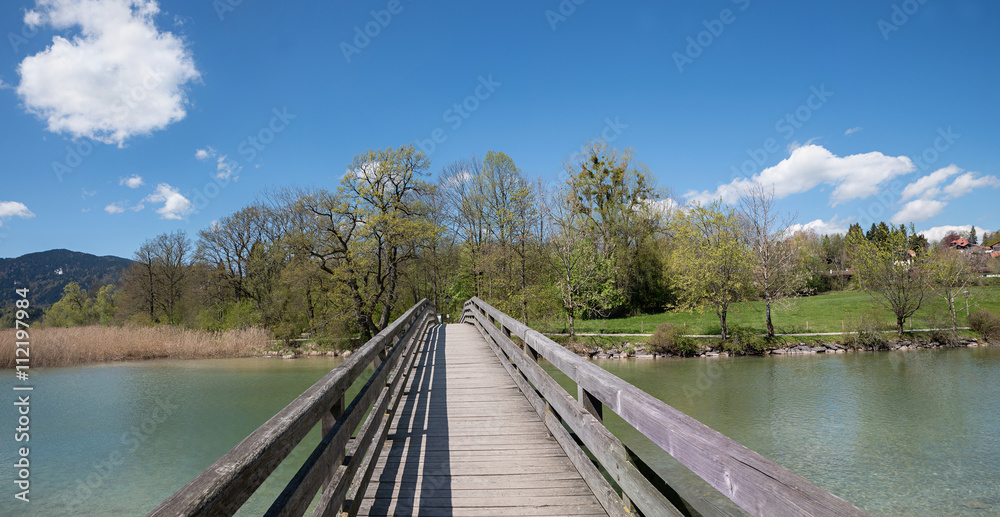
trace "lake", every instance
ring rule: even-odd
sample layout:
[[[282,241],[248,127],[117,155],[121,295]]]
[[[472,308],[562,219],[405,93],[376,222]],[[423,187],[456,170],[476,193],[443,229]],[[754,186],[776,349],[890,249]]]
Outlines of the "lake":
[[[1000,507],[1000,347],[847,354],[698,359],[604,360],[599,365],[774,461],[876,515],[997,515]],[[31,415],[31,504],[13,500],[14,468],[7,467],[0,478],[9,491],[0,502],[1,515],[143,515],[190,480],[338,363],[338,358],[279,359],[249,358],[220,360],[156,361],[32,370]],[[608,426],[656,468],[711,497],[711,493],[679,465],[606,410]],[[260,515],[309,452],[301,446],[252,500],[243,515]],[[9,442],[0,448],[0,461],[9,466],[15,462],[15,407],[10,404],[0,415]],[[4,371],[0,381],[12,404],[13,371]],[[314,430],[305,441],[316,444],[319,432]]]

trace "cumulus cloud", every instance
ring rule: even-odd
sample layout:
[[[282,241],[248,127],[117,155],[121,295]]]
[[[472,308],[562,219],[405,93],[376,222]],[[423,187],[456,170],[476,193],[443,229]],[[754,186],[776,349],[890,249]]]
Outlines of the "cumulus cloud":
[[[966,195],[976,188],[991,187],[1000,187],[1000,179],[991,175],[978,177],[975,173],[970,172],[961,175],[956,178],[953,183],[945,187],[943,191],[948,199],[954,199]]]
[[[833,206],[854,199],[862,199],[876,194],[889,181],[914,169],[912,161],[906,156],[894,157],[875,152],[839,157],[818,144],[807,144],[792,149],[788,158],[750,178],[738,178],[727,184],[719,186],[715,191],[689,192],[685,196],[690,201],[707,203],[720,198],[726,203],[733,204],[747,188],[756,183],[774,189],[774,196],[779,199],[793,194],[802,193],[821,185],[835,187],[829,199]]]
[[[802,224],[797,223],[789,226],[787,234],[791,235],[799,231],[813,232],[819,235],[846,234],[849,224],[855,219],[851,217],[840,219],[835,215],[831,220],[825,221],[818,219]]]
[[[5,219],[16,217],[25,219],[35,217],[35,214],[30,211],[25,204],[13,201],[0,201],[0,226],[3,226]]]
[[[215,149],[210,146],[206,146],[206,148],[202,149],[197,149],[195,153],[195,158],[201,161],[204,161],[211,157],[217,156]]]
[[[193,205],[189,200],[179,193],[177,189],[165,183],[158,184],[154,193],[146,197],[143,201],[154,203],[163,203],[162,207],[155,211],[164,219],[172,219],[179,220],[191,213],[194,209]]]
[[[940,185],[948,180],[949,178],[962,172],[956,165],[952,164],[920,178],[916,181],[906,186],[903,191],[901,199],[903,201],[919,197],[924,198],[930,198],[937,197],[940,193]]]
[[[948,234],[953,232],[957,234],[968,233],[971,229],[972,225],[943,225],[930,228],[930,229],[919,232],[918,233],[923,235],[930,242],[936,242],[941,240]],[[978,235],[981,235],[987,231],[990,231],[980,227],[976,227]]]
[[[234,176],[233,174],[241,169],[238,163],[234,161],[228,160],[227,155],[218,156],[217,163],[217,172],[216,177],[221,180],[226,180],[232,178],[234,181],[239,179],[239,176]]]
[[[119,185],[123,185],[133,189],[137,188],[145,184],[141,176],[133,175],[126,178],[120,178]]]
[[[118,204],[113,203],[107,205],[104,209],[107,213],[112,214],[124,213],[125,209],[124,207]]]
[[[863,128],[860,126],[855,126],[857,127],[850,128],[845,131],[844,135],[848,136],[857,132],[861,131]]]
[[[900,211],[893,215],[890,221],[896,224],[904,224],[914,222],[921,222],[936,216],[947,206],[946,202],[930,199],[919,199],[907,202]]]
[[[160,32],[153,21],[160,8],[155,0],[36,0],[35,7],[25,13],[24,23],[31,28],[49,28],[63,32],[78,31],[74,36],[55,35],[46,50],[25,58],[18,66],[20,82],[16,89],[26,110],[45,121],[48,131],[92,139],[121,147],[127,139],[162,129],[186,116],[187,84],[200,78],[191,54],[182,39],[169,32]]]

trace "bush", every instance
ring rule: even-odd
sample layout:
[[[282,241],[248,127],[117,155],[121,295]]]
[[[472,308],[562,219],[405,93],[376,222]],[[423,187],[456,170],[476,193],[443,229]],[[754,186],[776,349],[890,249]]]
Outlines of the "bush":
[[[887,325],[879,319],[877,315],[872,312],[864,312],[853,319],[851,328],[854,328],[854,333],[844,335],[842,341],[845,346],[856,349],[873,350],[878,350],[887,347],[888,343],[882,331],[886,329]]]
[[[648,345],[651,351],[662,354],[667,353],[671,353],[684,356],[697,354],[701,349],[692,338],[683,337],[683,327],[678,326],[667,323],[664,323],[657,326],[652,335],[648,341]]]
[[[1000,316],[986,310],[979,310],[970,314],[968,318],[968,322],[971,329],[982,337],[990,341],[1000,341]]]
[[[722,343],[722,349],[730,353],[747,354],[762,354],[767,347],[768,342],[766,338],[759,335],[759,331],[752,328],[735,325],[730,325],[728,339]]]

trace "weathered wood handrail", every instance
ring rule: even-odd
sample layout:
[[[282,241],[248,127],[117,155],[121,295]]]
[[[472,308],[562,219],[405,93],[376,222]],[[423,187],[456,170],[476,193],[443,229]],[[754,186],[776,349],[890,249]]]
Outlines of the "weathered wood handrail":
[[[423,331],[431,320],[435,308],[425,299],[418,303],[366,343],[348,358],[149,514],[155,516],[232,515],[241,507],[315,425],[321,421],[322,440],[268,511],[266,515],[303,515],[321,487],[323,491],[314,515],[335,515],[345,509],[351,516],[356,514],[389,428],[392,413],[398,404]],[[376,368],[364,386],[346,408],[343,401],[346,391],[371,364]],[[370,407],[370,412],[356,437],[351,437]]]
[[[759,516],[846,515],[868,515],[858,508],[679,411],[592,363],[581,358],[539,333],[477,298],[473,298],[464,305],[462,321],[475,324],[502,358],[510,361],[509,371],[610,514],[619,515],[635,507],[645,515],[715,514],[720,510],[705,501],[689,497],[680,499],[667,484],[606,429],[600,421],[604,405],[748,513]],[[594,479],[589,459],[569,436],[562,424],[572,429],[577,438],[607,471],[622,490],[621,498],[602,480]],[[577,383],[579,400],[575,400],[536,363],[540,355]],[[511,340],[512,336],[521,339],[523,351]]]

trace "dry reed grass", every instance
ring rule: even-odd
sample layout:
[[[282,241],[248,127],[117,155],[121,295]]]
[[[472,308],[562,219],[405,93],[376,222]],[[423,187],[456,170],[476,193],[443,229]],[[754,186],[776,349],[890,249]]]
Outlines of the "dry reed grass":
[[[121,361],[166,358],[186,359],[239,357],[254,355],[269,346],[271,337],[269,332],[261,329],[233,330],[222,332],[211,332],[173,327],[121,327],[88,326],[68,328],[46,328],[30,329],[30,366],[35,367],[50,367]],[[11,329],[0,330],[0,367],[13,368],[15,364],[15,331]]]

